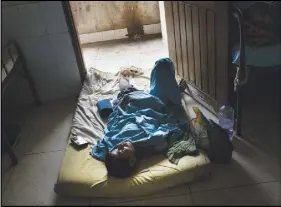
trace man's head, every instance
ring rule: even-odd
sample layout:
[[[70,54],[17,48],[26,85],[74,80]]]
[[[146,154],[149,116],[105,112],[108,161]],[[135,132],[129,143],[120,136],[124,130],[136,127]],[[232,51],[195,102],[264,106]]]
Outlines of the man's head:
[[[123,142],[118,144],[117,144],[115,148],[108,153],[105,160],[105,164],[108,171],[108,175],[121,178],[129,177],[132,174],[136,167],[137,161],[135,154],[135,149],[132,143],[130,142]]]

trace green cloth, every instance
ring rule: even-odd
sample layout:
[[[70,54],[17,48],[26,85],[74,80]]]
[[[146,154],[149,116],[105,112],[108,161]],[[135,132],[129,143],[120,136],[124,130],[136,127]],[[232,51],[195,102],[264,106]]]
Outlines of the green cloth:
[[[174,164],[178,164],[179,160],[183,157],[187,155],[191,155],[193,156],[199,154],[198,148],[202,150],[208,150],[210,147],[206,126],[210,123],[209,122],[202,112],[200,110],[198,107],[192,107],[196,115],[196,118],[192,120],[189,120],[189,132],[180,137],[179,140],[170,142],[168,149],[165,154],[165,155],[169,160],[170,162]]]
[[[176,141],[170,145],[165,155],[169,160],[172,163],[177,165],[180,159],[181,158],[186,155],[196,155],[199,153],[196,147],[195,139],[191,136],[191,134],[186,133],[179,139],[181,140]]]

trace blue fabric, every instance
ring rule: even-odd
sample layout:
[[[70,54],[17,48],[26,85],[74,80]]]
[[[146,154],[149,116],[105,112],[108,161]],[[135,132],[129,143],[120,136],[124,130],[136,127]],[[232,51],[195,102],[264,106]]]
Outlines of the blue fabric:
[[[162,58],[155,62],[154,68],[153,69],[151,73],[150,84],[150,94],[157,97],[166,104],[171,103],[177,104],[181,104],[181,94],[176,81],[175,76],[175,71],[173,62],[168,58]]]
[[[176,140],[187,130],[187,120],[182,106],[180,97],[175,96],[179,89],[173,85],[176,83],[174,69],[172,62],[168,59],[161,59],[155,63],[151,78],[151,89],[150,93],[143,91],[137,91],[127,94],[114,109],[114,111],[110,114],[108,124],[104,131],[104,137],[92,148],[92,156],[99,160],[104,161],[107,153],[111,150],[119,143],[125,141],[138,142],[142,142],[144,146],[157,146],[161,145],[167,141],[167,137],[171,137],[171,139]],[[176,102],[177,104],[167,106],[163,101],[163,100],[167,102]],[[158,85],[163,86],[164,82],[159,79],[162,79],[166,81],[165,87],[160,88]],[[175,89],[173,90],[166,90],[170,87]],[[167,91],[167,94],[166,94],[162,91]]]
[[[256,48],[252,48],[246,45],[245,46],[245,64],[248,66],[264,67],[275,66],[280,66],[281,64],[281,60],[280,56],[281,50],[281,44],[275,44],[277,45],[273,45]],[[240,47],[239,45],[235,45],[232,52],[233,60],[232,62],[237,65],[239,65],[240,57]]]
[[[104,118],[109,116],[113,111],[113,107],[109,99],[103,99],[105,100],[98,101],[97,104],[98,111],[101,117]]]
[[[111,103],[109,99],[103,99],[105,100],[101,100],[97,102],[97,106],[98,112],[100,112],[104,109],[112,109],[113,108]]]

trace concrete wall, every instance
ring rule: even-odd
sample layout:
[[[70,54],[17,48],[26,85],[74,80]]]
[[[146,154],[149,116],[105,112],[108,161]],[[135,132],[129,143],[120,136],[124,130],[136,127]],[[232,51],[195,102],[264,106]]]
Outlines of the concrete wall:
[[[83,34],[114,30],[122,29],[127,28],[131,24],[139,24],[143,25],[156,24],[160,23],[159,6],[158,1],[98,1],[71,1],[71,6],[73,13],[74,18],[77,28],[79,34]]]
[[[81,83],[77,64],[73,46],[71,40],[66,23],[62,6],[60,1],[42,1],[38,2],[24,1],[2,1],[2,32],[5,34],[4,41],[11,39],[17,40],[22,48],[25,57],[27,61],[27,65],[35,81],[36,87],[42,100],[46,101],[78,95],[81,87]],[[29,95],[30,93],[27,82],[21,80],[16,82],[8,92],[7,97],[10,101],[28,103],[33,101]]]

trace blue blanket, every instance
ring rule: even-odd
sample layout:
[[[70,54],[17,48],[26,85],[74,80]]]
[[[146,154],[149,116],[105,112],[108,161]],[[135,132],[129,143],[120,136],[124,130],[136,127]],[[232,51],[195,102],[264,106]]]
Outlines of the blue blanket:
[[[159,59],[155,64],[153,69],[151,73],[150,82],[150,94],[157,97],[166,104],[175,104],[180,105],[181,103],[181,96],[179,88],[175,78],[175,71],[173,62],[168,58],[162,58],[164,59]]]
[[[104,131],[105,133],[103,138],[99,140],[92,150],[92,156],[99,160],[104,161],[107,153],[111,150],[119,143],[125,141],[138,142],[143,142],[143,146],[158,146],[163,144],[163,142],[167,142],[167,138],[173,141],[178,139],[187,129],[187,120],[182,106],[181,105],[181,96],[175,78],[174,66],[171,60],[168,58],[157,60],[151,75],[151,88],[150,93],[143,91],[137,91],[127,94],[114,109],[113,113],[109,117],[108,124]]]

